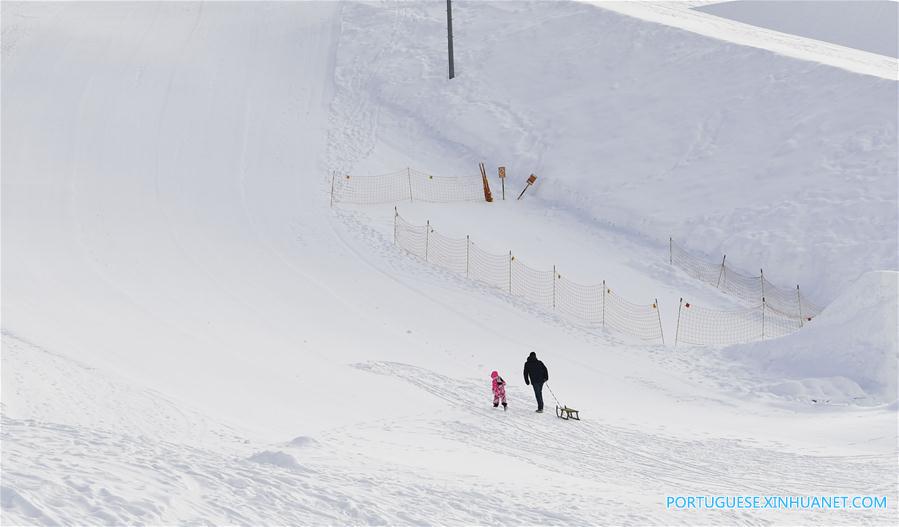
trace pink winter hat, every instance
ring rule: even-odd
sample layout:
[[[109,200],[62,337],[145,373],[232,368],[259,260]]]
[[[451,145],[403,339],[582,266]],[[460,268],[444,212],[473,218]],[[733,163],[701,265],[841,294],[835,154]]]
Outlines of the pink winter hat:
[[[498,373],[497,371],[493,371],[491,374],[491,378],[495,378],[498,377]]]

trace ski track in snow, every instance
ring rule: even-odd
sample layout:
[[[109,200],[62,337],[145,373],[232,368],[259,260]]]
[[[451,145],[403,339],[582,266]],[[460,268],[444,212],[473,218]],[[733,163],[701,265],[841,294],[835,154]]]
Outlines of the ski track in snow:
[[[481,296],[514,310],[587,344],[590,349],[604,349],[607,353],[638,354],[697,383],[708,383],[718,386],[721,392],[740,396],[757,397],[757,388],[771,381],[748,369],[735,366],[731,361],[723,359],[719,350],[709,348],[684,346],[672,347],[674,322],[670,305],[662,314],[668,346],[645,342],[609,329],[587,327],[503,290],[471,280],[409,254],[395,245],[385,232],[390,229],[381,210],[347,209],[336,207],[332,211],[335,217],[331,225],[335,237],[362,262],[397,284],[421,297],[427,302],[453,312],[473,325],[494,331],[484,314],[472,311],[470,306],[461,310],[449,300],[443,300],[441,292],[448,289],[458,293]],[[732,298],[709,286],[654,260],[659,260],[659,248],[629,242],[618,233],[599,234],[590,226],[599,239],[592,242],[627,248],[632,254],[630,262],[635,272],[645,274],[649,279],[686,293],[692,298],[713,298],[724,309],[739,305]],[[630,377],[632,381],[682,401],[698,402],[703,397],[672,391],[646,378]],[[511,334],[505,337],[519,348],[536,350],[525,340]],[[719,398],[706,401],[737,407],[736,402]],[[580,362],[576,356],[569,356],[569,361]],[[441,284],[438,290],[431,288],[434,283]],[[593,368],[581,362],[584,368]]]
[[[869,488],[872,481],[888,481],[895,468],[894,455],[813,456],[747,446],[732,440],[683,441],[633,430],[586,418],[561,432],[554,423],[541,427],[531,414],[517,421],[521,410],[514,408],[512,417],[486,407],[484,398],[477,396],[485,388],[479,381],[454,379],[408,364],[375,362],[355,365],[360,369],[383,375],[398,377],[468,413],[485,417],[474,422],[469,419],[400,425],[418,433],[422,427],[443,435],[449,432],[454,440],[479,449],[484,443],[504,445],[504,453],[520,462],[535,465],[548,471],[592,481],[614,481],[641,489],[654,488],[659,496],[674,492],[703,493],[812,494],[834,494],[848,488]],[[594,343],[603,342],[611,347],[625,347],[636,353],[648,353],[654,346],[634,345],[619,341],[612,335],[587,331],[493,288],[482,286],[405,254],[381,233],[365,224],[365,214],[337,209],[335,213],[344,224],[334,230],[358,256],[372,266],[387,265],[386,275],[426,297],[431,302],[444,303],[439,299],[415,287],[413,277],[430,276],[447,281],[449,286],[468,290],[470,294],[491,295],[519,309]],[[696,379],[715,379],[721,366],[708,361],[697,362],[697,355],[671,354],[660,346],[660,352],[651,354],[654,359],[684,372],[693,372]],[[526,388],[509,387],[509,394],[530,409],[531,392]],[[352,427],[339,433],[356,434],[361,441],[369,428]],[[355,249],[341,232],[353,233],[363,249]],[[644,379],[633,380],[647,383],[649,389],[663,389]],[[548,410],[553,406],[547,389],[544,394]],[[885,485],[875,491],[888,494],[892,487]]]
[[[365,467],[350,469],[313,463],[295,462],[292,454],[257,456],[242,459],[185,446],[87,429],[3,418],[5,476],[2,492],[4,523],[78,524],[87,523],[131,524],[136,523],[303,524],[357,523],[368,524],[421,524],[438,517],[448,523],[503,523],[568,524],[576,517],[548,506],[509,511],[501,497],[510,498],[510,485],[489,485],[481,482],[475,487],[428,476],[422,472],[408,473],[399,469],[371,472]],[[50,456],[35,456],[42,449],[54,452]],[[538,497],[526,494],[520,498],[534,500]]]
[[[581,422],[563,422],[550,415],[531,412],[531,392],[525,388],[510,387],[510,411],[506,413],[487,407],[483,383],[450,378],[410,364],[375,362],[355,365],[364,372],[397,377],[450,404],[445,418],[424,417],[403,422],[369,423],[340,427],[320,437],[313,449],[272,444],[254,455],[248,446],[240,453],[228,453],[103,429],[2,417],[4,479],[2,500],[5,523],[142,523],[203,522],[249,524],[262,523],[420,523],[436,516],[448,522],[569,524],[573,522],[671,523],[671,517],[640,513],[621,515],[628,505],[620,496],[633,496],[638,506],[672,493],[832,494],[851,488],[865,488],[873,493],[887,490],[867,487],[871,481],[887,481],[895,466],[891,456],[822,457],[793,455],[743,446],[733,441],[676,441],[614,426],[587,412]],[[402,432],[439,435],[470,450],[499,450],[513,462],[534,466],[565,481],[555,496],[532,496],[513,482],[490,485],[479,479],[474,487],[464,478],[450,480],[382,462],[374,464],[364,454],[349,454],[351,463],[334,462],[334,447],[345,453]],[[719,513],[716,521],[765,524],[764,513]],[[508,501],[527,503],[537,498],[545,507],[509,511]],[[833,511],[801,516],[802,521],[833,521]],[[602,507],[604,491],[616,487],[619,497]],[[855,514],[844,518],[882,521],[888,516]]]
[[[550,415],[532,413],[532,391],[526,387],[509,387],[510,411],[489,408],[486,397],[474,395],[484,391],[484,384],[475,380],[454,379],[408,364],[376,363],[357,364],[358,368],[377,374],[399,377],[449,403],[460,413],[480,415],[478,420],[434,419],[386,425],[394,432],[404,430],[418,434],[429,433],[443,436],[474,449],[498,449],[511,458],[510,462],[536,466],[548,472],[579,481],[571,489],[584,485],[616,486],[620,495],[662,498],[666,494],[750,493],[765,494],[831,494],[847,488],[865,488],[875,492],[889,492],[889,487],[870,489],[870,481],[887,481],[894,470],[893,456],[822,457],[798,455],[745,446],[736,441],[682,441],[630,430],[603,422],[601,416],[587,413],[580,422],[563,422]],[[721,514],[714,521],[768,524],[763,513],[730,512]],[[342,437],[350,436],[361,442],[383,425],[373,424],[367,427],[355,427],[339,430]],[[830,512],[794,518],[803,522],[832,522]],[[671,517],[640,516],[630,521],[653,523],[670,523]],[[865,517],[865,521],[883,522],[890,514],[886,512]],[[551,396],[546,389],[544,395],[551,412]],[[607,517],[601,521],[616,523]]]
[[[680,441],[626,429],[602,421],[600,416],[585,414],[581,422],[560,422],[531,412],[533,392],[527,387],[510,387],[510,400],[514,401],[511,415],[486,406],[484,397],[476,395],[483,392],[483,383],[473,380],[457,380],[408,364],[373,362],[355,366],[373,373],[399,377],[463,410],[485,417],[476,421],[472,431],[472,422],[438,422],[437,429],[453,433],[457,440],[471,445],[496,444],[507,445],[509,455],[549,470],[594,481],[629,482],[636,475],[638,489],[650,484],[661,489],[685,489],[701,493],[713,488],[718,492],[794,493],[803,492],[828,494],[847,488],[864,488],[872,481],[886,481],[893,468],[891,456],[828,457],[791,455],[770,450],[745,447],[734,441]],[[776,484],[772,486],[769,472],[759,473],[759,464],[770,465]],[[552,408],[552,395],[544,390],[548,413]],[[694,487],[700,480],[703,487]],[[525,407],[523,416],[519,404]]]

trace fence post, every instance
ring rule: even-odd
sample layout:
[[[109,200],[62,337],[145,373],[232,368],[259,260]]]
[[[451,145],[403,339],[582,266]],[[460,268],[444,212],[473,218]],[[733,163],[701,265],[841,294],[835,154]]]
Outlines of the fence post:
[[[552,304],[553,308],[555,311],[556,303],[556,278],[557,276],[556,267],[554,264],[553,269],[553,284],[552,293],[553,291]]]
[[[762,334],[761,336],[763,340],[765,337],[765,320],[766,302],[764,297],[762,297]]]
[[[470,277],[469,276],[469,267],[470,241],[470,236],[466,234],[466,278]]]
[[[394,224],[394,244],[397,245],[398,241],[398,213],[396,205],[394,208],[395,209]]]
[[[676,348],[679,336],[679,325],[681,316],[681,312],[683,303],[683,298],[680,298],[679,303],[678,314],[676,326],[676,331],[674,347]]]
[[[724,254],[722,261],[721,268],[719,272],[719,275],[718,280],[716,284],[716,288],[720,288],[720,284],[722,276],[724,275],[725,271],[726,254]]]
[[[673,242],[672,237],[669,237],[669,265],[673,265]]]
[[[654,305],[657,312],[657,315],[660,328],[660,334],[663,346],[665,345],[663,330],[660,315],[660,310],[659,303],[657,298],[655,298],[655,303]]]
[[[447,20],[448,50],[448,77],[450,81],[455,77],[454,70],[453,37],[452,26],[452,11],[451,0],[447,0],[446,4]]]
[[[602,285],[603,285],[602,302],[602,326],[605,327],[605,309],[606,301],[605,303],[607,289],[605,280],[603,280]]]
[[[334,193],[334,188],[336,173],[335,171],[332,171],[331,189],[330,194],[330,207],[334,208],[333,207]]]
[[[427,220],[426,225],[426,241],[425,254],[425,258],[426,262],[428,261],[429,245],[429,241],[430,225],[429,220]]]
[[[410,202],[413,202],[413,193],[411,175],[411,168],[407,166],[407,179],[409,188],[410,198]]]
[[[510,249],[509,254],[509,293],[512,294],[512,260],[515,258],[512,256],[512,252]]]
[[[797,301],[798,305],[799,321],[800,328],[802,328],[804,324],[803,323],[803,319],[801,301],[801,297],[799,285],[797,283]]]
[[[760,269],[760,277],[761,291],[761,295],[763,303],[764,303],[765,294],[764,283],[764,276],[763,269]]]

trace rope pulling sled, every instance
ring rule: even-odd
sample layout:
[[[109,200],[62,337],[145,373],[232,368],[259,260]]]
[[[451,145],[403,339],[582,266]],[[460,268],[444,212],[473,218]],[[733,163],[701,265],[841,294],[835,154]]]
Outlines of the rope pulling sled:
[[[579,411],[575,409],[567,407],[566,405],[561,404],[558,399],[547,383],[546,382],[546,387],[550,392],[556,402],[556,415],[560,418],[566,420],[572,419],[573,420],[580,420],[579,415]]]

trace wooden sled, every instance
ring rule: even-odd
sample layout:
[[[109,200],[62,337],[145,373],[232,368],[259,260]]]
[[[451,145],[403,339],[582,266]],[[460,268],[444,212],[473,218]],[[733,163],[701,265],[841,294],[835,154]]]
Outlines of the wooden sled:
[[[566,406],[560,406],[556,405],[556,411],[557,417],[567,420],[571,419],[576,420],[580,420],[578,410],[573,409]]]

